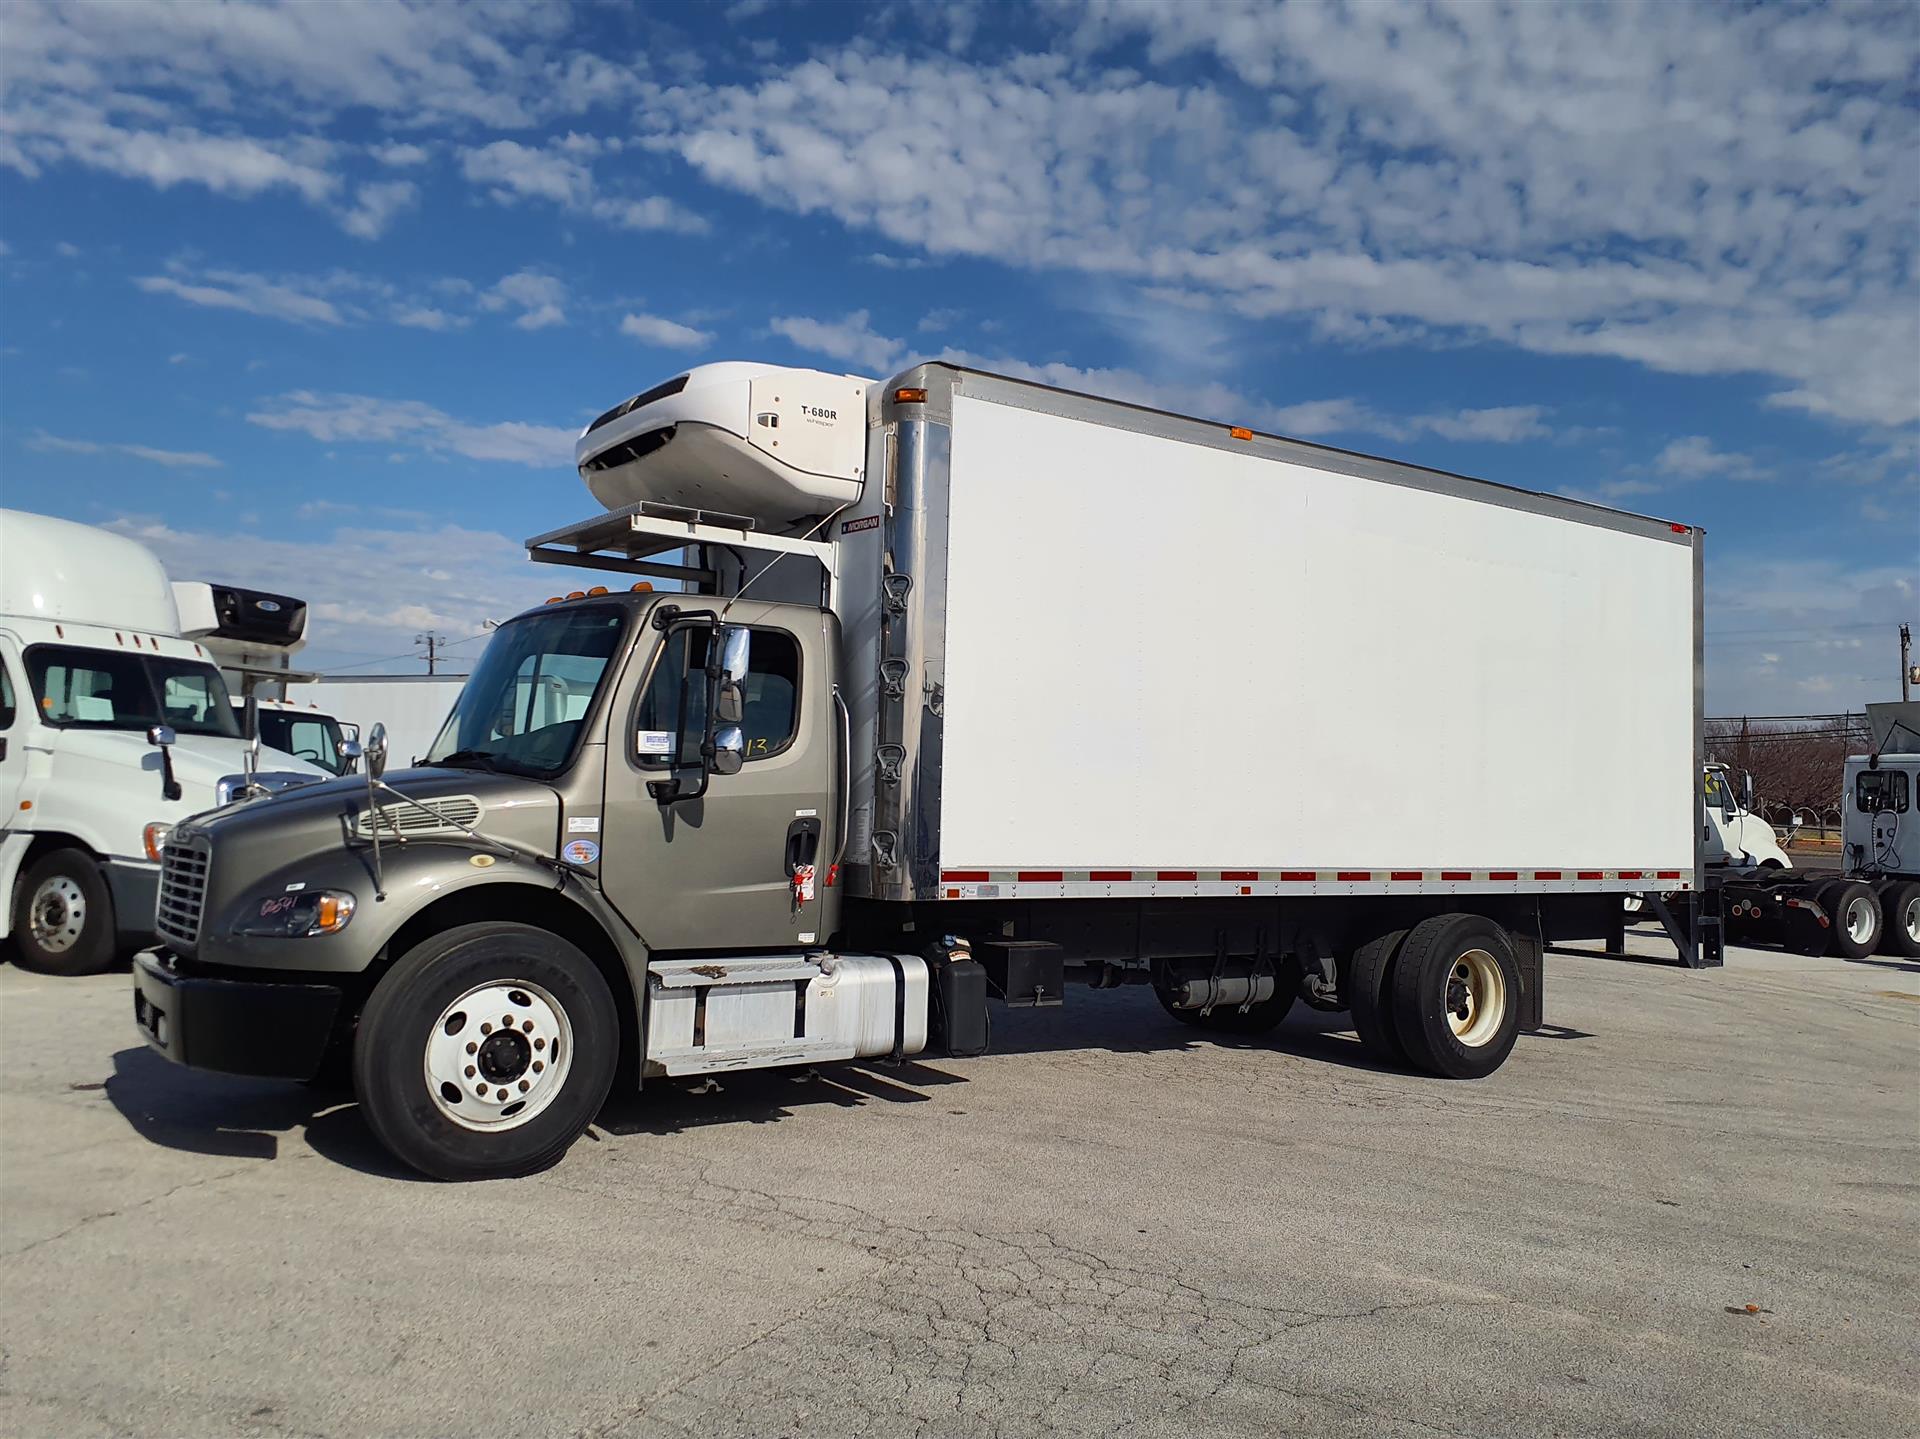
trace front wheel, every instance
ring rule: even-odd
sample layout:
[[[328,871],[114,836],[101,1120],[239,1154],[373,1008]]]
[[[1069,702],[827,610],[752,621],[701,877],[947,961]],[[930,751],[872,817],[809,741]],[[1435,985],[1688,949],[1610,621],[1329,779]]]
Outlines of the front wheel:
[[[1452,914],[1425,918],[1408,933],[1394,966],[1393,997],[1395,1031],[1414,1064],[1448,1078],[1481,1078],[1501,1067],[1517,1040],[1521,985],[1517,959],[1504,928],[1478,915]]]
[[[539,1171],[557,1161],[594,1118],[610,1089],[619,1046],[619,1023],[612,994],[599,970],[579,949],[549,932],[527,925],[487,922],[453,928],[414,947],[379,981],[362,1014],[353,1054],[354,1086],[369,1125],[389,1152],[421,1172],[445,1181],[502,1178]]]
[[[45,854],[25,871],[16,888],[13,926],[19,963],[25,968],[62,977],[99,973],[112,965],[116,952],[115,916],[108,887],[98,864],[86,851],[65,847]]]

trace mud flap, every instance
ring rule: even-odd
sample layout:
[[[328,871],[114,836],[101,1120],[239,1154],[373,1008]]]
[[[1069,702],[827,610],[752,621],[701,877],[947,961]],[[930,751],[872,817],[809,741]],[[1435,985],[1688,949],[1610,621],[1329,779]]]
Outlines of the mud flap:
[[[1543,950],[1538,936],[1509,931],[1509,936],[1514,948],[1520,972],[1522,989],[1518,1027],[1521,1032],[1536,1032],[1544,1026],[1544,971]]]

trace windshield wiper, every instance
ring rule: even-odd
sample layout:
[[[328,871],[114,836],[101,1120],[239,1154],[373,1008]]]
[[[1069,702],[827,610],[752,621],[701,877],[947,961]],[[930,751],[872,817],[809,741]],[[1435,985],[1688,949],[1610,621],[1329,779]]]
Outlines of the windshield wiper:
[[[497,772],[500,757],[493,752],[477,749],[466,749],[456,751],[436,760],[428,760],[427,765],[435,767],[452,767],[461,768],[473,766],[478,761],[478,767]]]

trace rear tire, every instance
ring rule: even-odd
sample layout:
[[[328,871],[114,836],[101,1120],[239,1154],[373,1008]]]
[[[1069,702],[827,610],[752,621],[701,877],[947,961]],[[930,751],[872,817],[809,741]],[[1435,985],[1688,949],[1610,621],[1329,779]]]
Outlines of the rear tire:
[[[1408,1061],[1407,1051],[1396,1030],[1393,1000],[1393,979],[1397,960],[1408,931],[1397,930],[1364,943],[1352,956],[1347,975],[1348,1006],[1357,1034],[1368,1054],[1383,1063],[1404,1067]]]
[[[1517,959],[1504,928],[1478,915],[1450,914],[1424,919],[1410,931],[1395,962],[1392,991],[1396,1033],[1414,1064],[1446,1078],[1481,1078],[1499,1069],[1517,1040],[1522,988]]]
[[[450,1181],[501,1178],[536,1172],[556,1162],[595,1117],[610,1088],[619,1050],[619,1022],[612,994],[599,970],[577,947],[544,930],[520,924],[488,922],[460,926],[426,940],[403,956],[377,985],[362,1014],[353,1053],[354,1087],[374,1135],[399,1159],[431,1177]]]
[[[1858,959],[1871,955],[1878,949],[1885,927],[1879,899],[1871,885],[1860,880],[1843,880],[1824,887],[1817,900],[1830,918],[1833,949],[1845,959]]]
[[[1880,950],[1882,954],[1908,958],[1920,958],[1920,881],[1902,880],[1889,883],[1880,891],[1883,926]]]
[[[97,862],[84,850],[63,847],[43,855],[18,879],[12,927],[20,966],[40,973],[70,977],[98,973],[110,967],[116,958],[116,921],[110,892]]]

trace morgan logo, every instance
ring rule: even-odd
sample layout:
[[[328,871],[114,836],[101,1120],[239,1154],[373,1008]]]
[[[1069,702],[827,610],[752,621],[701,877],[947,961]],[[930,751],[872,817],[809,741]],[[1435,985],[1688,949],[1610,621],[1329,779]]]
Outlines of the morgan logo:
[[[878,514],[843,522],[841,533],[845,535],[879,528],[882,519]]]
[[[257,602],[257,608],[264,612],[273,613],[279,612],[282,607],[277,601],[263,599]]]

